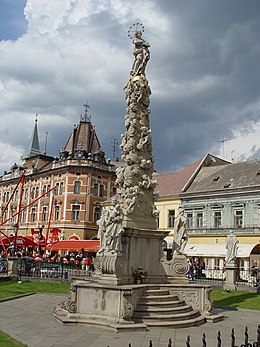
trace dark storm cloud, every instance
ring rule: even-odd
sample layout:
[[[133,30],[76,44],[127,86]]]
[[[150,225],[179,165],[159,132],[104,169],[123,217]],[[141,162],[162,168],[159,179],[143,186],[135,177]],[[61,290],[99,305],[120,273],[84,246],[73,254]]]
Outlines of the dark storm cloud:
[[[190,164],[210,152],[221,156],[221,139],[229,139],[256,131],[260,118],[259,58],[260,54],[260,2],[255,0],[181,1],[138,0],[134,2],[86,1],[85,5],[69,0],[55,2],[27,0],[26,15],[30,25],[27,34],[15,43],[8,42],[0,47],[1,58],[0,71],[2,98],[1,113],[5,120],[0,131],[5,137],[5,142],[20,148],[27,144],[23,134],[29,137],[33,128],[34,113],[39,113],[39,127],[42,145],[48,130],[48,154],[57,155],[59,148],[65,144],[74,124],[78,122],[85,102],[90,104],[90,112],[103,148],[109,158],[112,154],[112,139],[116,138],[120,144],[120,136],[124,131],[125,102],[123,88],[128,79],[133,59],[131,42],[127,36],[127,31],[132,24],[138,21],[145,25],[144,38],[151,43],[151,58],[147,67],[147,75],[152,90],[151,101],[151,120],[154,153],[157,158],[155,168],[160,172],[178,169]],[[250,156],[259,156],[260,143],[252,142],[248,148],[247,140],[242,139],[235,147],[238,159],[244,159]],[[18,116],[26,127],[20,136],[12,127]]]

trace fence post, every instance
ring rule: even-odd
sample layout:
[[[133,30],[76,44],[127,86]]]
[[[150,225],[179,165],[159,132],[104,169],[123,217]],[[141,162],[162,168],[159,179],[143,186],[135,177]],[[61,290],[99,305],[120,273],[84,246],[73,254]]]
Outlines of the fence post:
[[[221,333],[222,332],[218,331],[217,338],[217,347],[221,347]]]
[[[244,343],[246,347],[248,344],[248,329],[246,325],[245,330],[245,343]]]
[[[260,325],[259,323],[257,330],[257,342],[260,347]]]
[[[234,328],[232,328],[231,335],[231,347],[235,347],[235,339]]]
[[[206,335],[207,334],[203,333],[202,342],[202,347],[206,347],[207,346],[206,339]]]

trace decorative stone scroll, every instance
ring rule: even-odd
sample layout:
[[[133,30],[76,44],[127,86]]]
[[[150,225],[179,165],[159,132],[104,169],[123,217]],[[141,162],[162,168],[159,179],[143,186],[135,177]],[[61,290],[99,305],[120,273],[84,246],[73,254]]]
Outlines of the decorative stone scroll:
[[[77,292],[76,287],[73,285],[71,285],[71,287],[69,291],[67,300],[60,304],[61,308],[66,310],[67,311],[71,313],[75,313],[77,310],[76,300]]]

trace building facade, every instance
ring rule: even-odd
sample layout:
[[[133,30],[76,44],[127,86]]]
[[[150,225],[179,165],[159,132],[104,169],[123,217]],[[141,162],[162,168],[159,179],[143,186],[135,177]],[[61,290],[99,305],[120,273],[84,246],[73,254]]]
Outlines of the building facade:
[[[46,233],[47,229],[58,228],[60,232],[60,239],[67,239],[73,236],[80,239],[91,239],[97,235],[97,227],[96,222],[100,216],[102,202],[108,199],[116,193],[115,180],[115,166],[106,160],[105,155],[101,148],[99,140],[88,113],[88,106],[86,106],[85,114],[81,118],[78,124],[71,133],[65,146],[60,151],[58,157],[52,157],[40,152],[38,137],[37,120],[36,118],[31,144],[27,154],[20,165],[14,164],[0,179],[0,188],[1,230],[7,235],[14,234],[14,228],[18,223],[19,229],[18,234],[25,236],[30,235],[44,225],[43,233]],[[24,171],[24,180],[17,185]]]
[[[254,265],[260,267],[260,160],[235,163],[227,163],[222,165],[206,167],[202,167],[192,181],[185,187],[180,195],[187,219],[187,228],[189,236],[189,241],[185,252],[191,257],[199,257],[205,264],[207,268],[220,269],[224,269],[225,262],[227,235],[231,232],[235,234],[239,242],[237,252],[237,260],[239,268],[243,270],[248,270]]]
[[[157,195],[157,199],[155,203],[156,207],[159,212],[158,225],[158,229],[162,231],[169,231],[169,236],[166,238],[168,250],[172,248],[174,223],[176,217],[178,213],[178,210],[182,202],[180,194],[190,183],[201,169],[203,167],[222,164],[227,162],[221,159],[209,154],[206,155],[206,156],[190,165],[178,171],[162,174],[155,174],[154,177],[156,179],[157,183],[156,191]]]

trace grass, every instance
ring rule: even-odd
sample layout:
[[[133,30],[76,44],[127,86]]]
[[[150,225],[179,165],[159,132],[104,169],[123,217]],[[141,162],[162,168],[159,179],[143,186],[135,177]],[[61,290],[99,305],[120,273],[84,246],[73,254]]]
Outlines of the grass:
[[[230,307],[242,308],[247,309],[260,310],[260,295],[259,293],[255,293],[243,291],[233,291],[227,292],[222,289],[214,289],[211,293],[211,298],[213,301],[215,306]]]
[[[47,293],[66,294],[70,288],[70,284],[64,283],[55,283],[39,282],[23,281],[20,283],[13,281],[2,281],[0,284],[0,299],[8,298],[11,297],[23,294],[34,293],[32,292],[43,293]],[[19,342],[8,335],[0,331],[0,347],[25,347],[28,345]]]
[[[7,347],[25,347],[28,346],[12,338],[8,335],[0,331],[0,346]]]
[[[37,282],[33,282],[26,280],[28,281],[22,281],[21,283],[14,281],[4,281],[0,282],[0,299],[2,299],[24,294],[36,292],[37,293],[41,293],[66,294],[70,288],[70,284],[64,283],[59,283]]]

